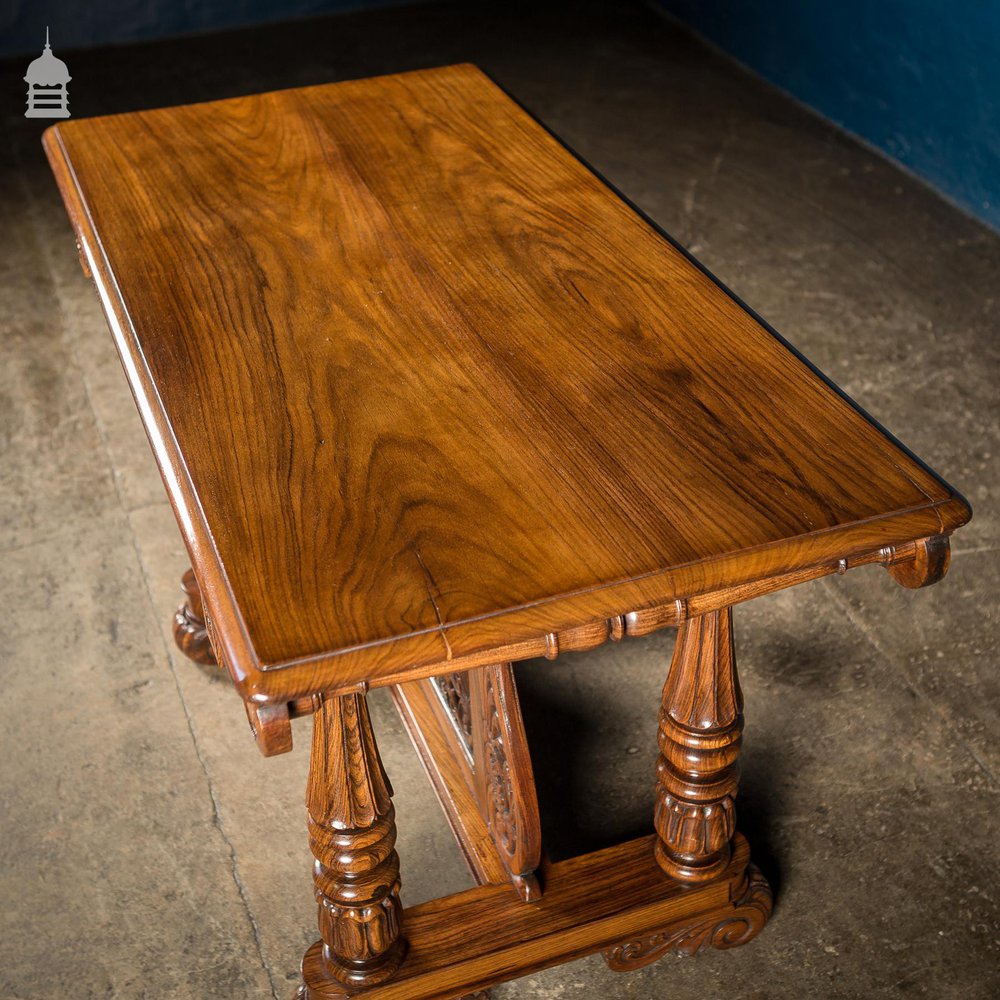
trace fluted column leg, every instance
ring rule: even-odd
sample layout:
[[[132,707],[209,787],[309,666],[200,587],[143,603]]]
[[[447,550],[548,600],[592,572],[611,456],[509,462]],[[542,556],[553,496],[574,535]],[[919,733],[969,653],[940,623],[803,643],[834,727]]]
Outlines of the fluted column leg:
[[[660,751],[657,768],[657,797],[654,820],[658,838],[655,855],[662,869],[672,878],[693,883],[708,881],[721,874],[730,859],[730,845],[735,829],[735,800],[739,777],[739,756],[743,726],[742,701],[733,648],[731,611],[727,608],[690,619],[680,626],[673,657],[663,692],[658,735]]]
[[[726,949],[747,943],[761,931],[772,911],[772,894],[766,880],[753,864],[746,864],[747,846],[741,841],[734,852],[735,812],[743,722],[742,702],[733,649],[731,611],[727,608],[687,620],[681,625],[663,693],[659,721],[655,824],[656,830],[655,855],[660,868],[672,879],[692,885],[686,898],[697,901],[700,887],[713,903],[656,930],[626,939],[603,953],[612,970],[625,971],[640,968],[675,950],[690,955],[708,948]],[[728,900],[720,906],[716,893],[727,883]]]
[[[390,786],[379,756],[363,693],[323,697],[315,715],[307,797],[311,849],[315,859],[314,874],[324,959],[330,975],[349,988],[369,987],[383,982],[393,975],[404,958],[405,944],[400,932],[399,859],[394,847],[396,835]]]

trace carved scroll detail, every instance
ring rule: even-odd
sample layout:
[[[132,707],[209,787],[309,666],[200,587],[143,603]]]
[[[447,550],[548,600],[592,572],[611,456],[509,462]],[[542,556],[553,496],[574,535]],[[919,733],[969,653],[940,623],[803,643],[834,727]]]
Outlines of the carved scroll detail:
[[[475,773],[481,809],[500,857],[520,895],[527,900],[540,898],[540,891],[534,872],[540,863],[541,849],[540,827],[532,768],[516,693],[513,670],[510,664],[499,664],[484,668],[473,679],[473,704],[479,708],[474,724],[476,739]]]
[[[532,767],[511,664],[501,663],[433,677],[431,683],[457,737],[452,743],[454,757],[478,806],[500,861],[518,894],[526,901],[539,899],[542,893],[535,874],[541,860],[541,833]]]
[[[514,805],[515,795],[505,748],[503,726],[500,716],[499,699],[492,670],[487,672],[486,681],[485,765],[488,796],[488,823],[496,844],[508,859],[513,859],[516,855],[518,844],[518,826]]]
[[[743,891],[730,907],[719,910],[686,925],[670,927],[621,944],[603,953],[609,968],[615,971],[629,971],[649,965],[673,950],[691,956],[709,948],[726,949],[744,945],[759,933],[769,918],[773,905],[771,889],[763,875],[751,864]]]

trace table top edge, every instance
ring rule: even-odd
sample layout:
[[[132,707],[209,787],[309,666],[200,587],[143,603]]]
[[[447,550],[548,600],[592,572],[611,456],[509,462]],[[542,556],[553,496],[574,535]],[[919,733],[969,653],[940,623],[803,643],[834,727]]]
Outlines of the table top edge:
[[[403,646],[420,636],[439,637],[441,653],[435,663],[447,663],[451,656],[448,635],[487,620],[498,621],[537,607],[555,607],[578,595],[555,595],[536,604],[498,610],[487,615],[381,639],[355,647],[319,652],[309,657],[263,664],[257,655],[168,416],[159,396],[127,309],[56,125],[43,133],[43,143],[76,234],[81,255],[95,282],[134,396],[212,619],[223,659],[245,697],[267,700],[300,691],[302,675],[313,677],[312,690],[347,687],[360,683],[387,684],[407,673],[404,652],[369,677],[364,671],[346,674],[335,667],[375,647]],[[894,523],[886,544],[909,542],[931,534],[948,534],[972,517],[968,501],[929,468],[947,495],[916,507],[871,518],[864,525],[876,528]],[[851,548],[850,537],[862,523],[853,521],[757,548],[773,550],[819,536],[843,539],[845,550]],[[621,588],[646,583],[653,579],[668,580],[686,567],[665,567],[643,577],[596,585],[585,592],[611,595]],[[785,573],[817,568],[833,558],[828,549],[805,544],[802,555],[784,568]],[[685,255],[794,354],[802,355],[685,251]],[[923,464],[821,372],[821,377],[886,437],[926,469]],[[676,247],[676,242],[609,183],[608,187]],[[725,554],[729,560],[751,557],[756,549]],[[554,622],[543,634],[566,626]],[[702,568],[712,560],[702,560],[690,566]]]

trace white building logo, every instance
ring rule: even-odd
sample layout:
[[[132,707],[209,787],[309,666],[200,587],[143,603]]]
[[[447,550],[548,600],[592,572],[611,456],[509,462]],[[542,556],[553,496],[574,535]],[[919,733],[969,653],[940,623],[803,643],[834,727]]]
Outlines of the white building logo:
[[[49,33],[46,27],[46,41],[42,54],[30,64],[24,79],[28,84],[26,118],[69,118],[67,85],[71,78],[65,63],[53,55],[49,42]]]

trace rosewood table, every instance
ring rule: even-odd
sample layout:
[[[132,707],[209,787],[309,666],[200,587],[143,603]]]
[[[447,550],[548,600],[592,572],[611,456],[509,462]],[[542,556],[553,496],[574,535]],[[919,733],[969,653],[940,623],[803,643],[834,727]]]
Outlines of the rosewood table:
[[[598,950],[618,970],[637,968],[669,951],[738,946],[758,933],[771,911],[771,894],[734,825],[743,712],[732,639],[733,606],[781,588],[876,562],[907,588],[936,582],[948,569],[949,534],[971,516],[966,501],[909,453],[481,73],[467,65],[53,125],[43,140],[74,227],[84,268],[95,282],[192,560],[175,634],[188,655],[225,666],[244,701],[259,748],[268,756],[290,749],[293,717],[314,714],[307,806],[321,938],[304,956],[302,997],[449,998]],[[679,630],[660,705],[653,835],[558,863],[547,862],[511,662],[643,635],[666,626]],[[367,689],[389,686],[479,887],[402,911],[393,806],[365,703]]]

